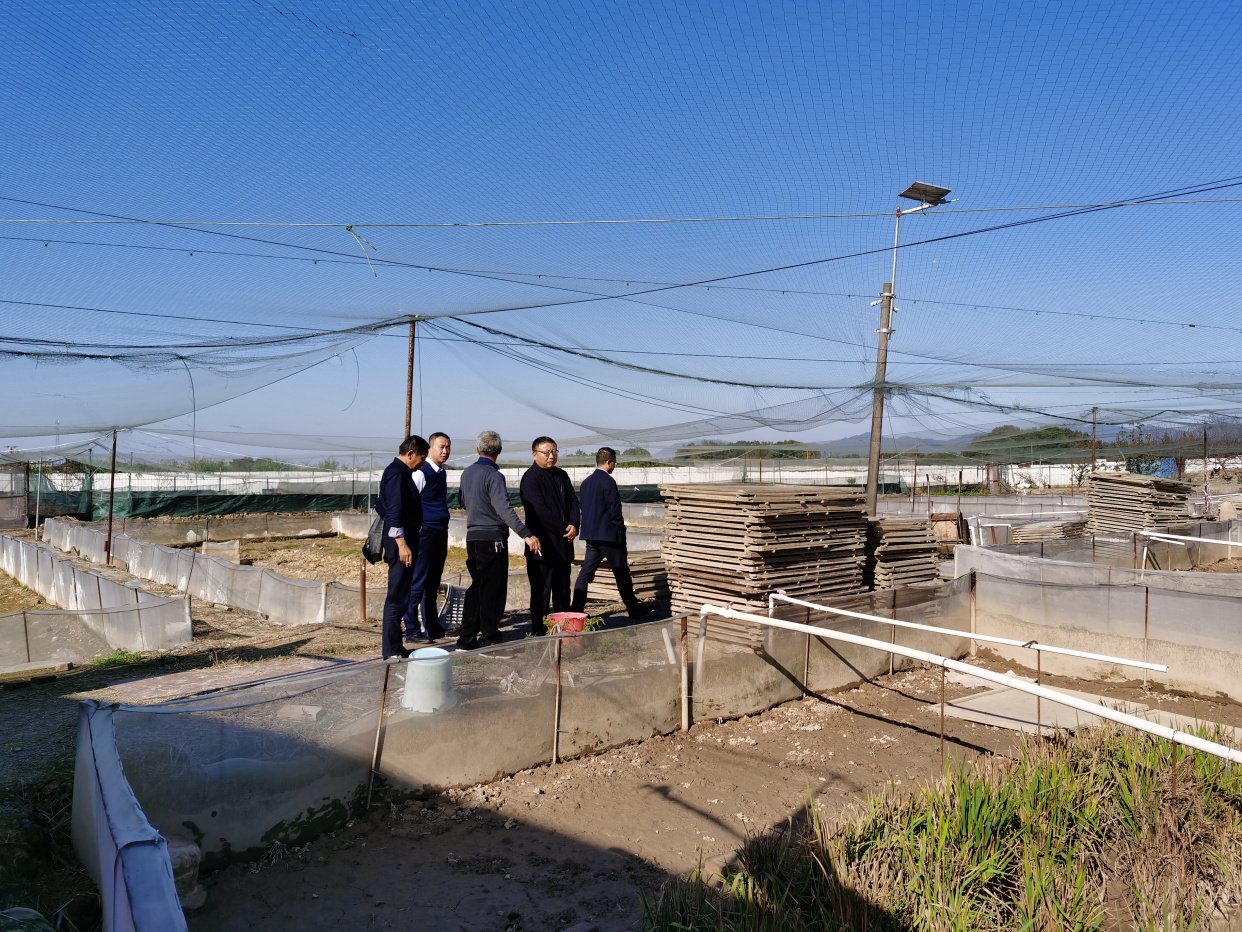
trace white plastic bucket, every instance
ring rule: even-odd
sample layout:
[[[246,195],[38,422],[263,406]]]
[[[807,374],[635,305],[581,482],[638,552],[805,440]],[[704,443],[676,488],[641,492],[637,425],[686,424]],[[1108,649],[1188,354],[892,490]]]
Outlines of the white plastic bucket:
[[[405,684],[401,699],[402,707],[416,712],[433,713],[453,707],[457,699],[452,683],[452,661],[448,651],[435,647],[415,649],[404,666]]]

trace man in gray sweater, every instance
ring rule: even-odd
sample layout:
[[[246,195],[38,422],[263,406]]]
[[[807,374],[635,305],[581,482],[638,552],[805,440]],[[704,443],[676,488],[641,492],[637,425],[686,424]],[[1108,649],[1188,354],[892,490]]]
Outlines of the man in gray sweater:
[[[463,619],[457,643],[458,649],[471,650],[503,641],[499,628],[506,601],[508,568],[508,531],[510,527],[522,538],[533,553],[539,553],[540,541],[520,520],[510,503],[504,478],[495,462],[502,449],[501,437],[495,431],[484,431],[478,437],[476,448],[479,459],[464,470],[460,480],[461,505],[467,512],[466,567],[471,579],[465,598]]]

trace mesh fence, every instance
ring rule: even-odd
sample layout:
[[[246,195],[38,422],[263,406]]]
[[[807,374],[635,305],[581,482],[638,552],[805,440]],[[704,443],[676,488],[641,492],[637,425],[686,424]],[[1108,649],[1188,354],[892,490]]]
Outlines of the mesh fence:
[[[178,589],[194,598],[259,613],[272,621],[286,625],[354,622],[361,617],[360,591],[357,586],[292,579],[265,568],[241,565],[209,554],[152,543],[113,532],[114,561],[124,565],[132,575]],[[79,523],[50,519],[44,523],[44,539],[65,552],[76,550],[83,558],[103,563],[106,532]],[[367,591],[367,618],[381,618],[386,589],[371,585]],[[300,516],[289,527],[296,527]]]
[[[160,597],[59,557],[53,551],[33,541],[0,534],[0,569],[62,610],[25,611],[0,617],[0,669],[47,662],[83,662],[108,654],[118,648],[130,651],[163,650],[191,642],[190,608],[182,597]]]
[[[487,650],[391,663],[365,662],[288,676],[203,697],[116,710],[117,750],[133,790],[152,824],[168,837],[199,845],[206,867],[257,855],[276,842],[295,845],[346,820],[366,789],[382,709],[377,773],[398,785],[443,787],[488,781],[563,757],[591,753],[677,729],[680,725],[683,651],[680,618],[615,630],[528,640]],[[710,616],[702,633],[696,617],[688,620],[685,652],[690,718],[700,720],[751,714],[814,690],[837,688],[888,670],[888,657],[881,652],[823,642],[796,632],[771,630],[757,649],[745,648],[712,637]],[[897,615],[968,632],[969,584],[959,581],[941,586],[898,591]],[[968,637],[901,633],[901,641],[960,656],[968,648]],[[821,625],[888,638],[888,625],[820,617]],[[853,608],[889,610],[892,594],[849,600]]]

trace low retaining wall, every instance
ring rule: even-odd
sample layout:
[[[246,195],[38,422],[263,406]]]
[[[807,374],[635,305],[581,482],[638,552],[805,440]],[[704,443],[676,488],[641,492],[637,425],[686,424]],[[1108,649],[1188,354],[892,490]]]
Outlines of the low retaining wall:
[[[1152,585],[1074,584],[1007,578],[976,571],[976,632],[1166,664],[1168,673],[1152,673],[1149,680],[1165,687],[1207,696],[1219,695],[1242,701],[1242,600],[1235,596],[1189,592]],[[1135,670],[1044,652],[1042,662],[1044,671],[1078,677],[1134,680]],[[1032,668],[1035,664],[1031,651],[988,644],[986,648]]]
[[[62,610],[26,611],[0,616],[0,671],[41,663],[82,662],[109,655],[118,648],[135,652],[167,649],[191,643],[191,623],[188,603],[184,598],[159,596],[58,557],[51,549],[30,540],[0,534],[0,569]]]
[[[495,779],[552,760],[554,731],[559,731],[559,757],[578,756],[678,729],[681,716],[680,621],[671,620],[563,638],[539,638],[451,657],[455,704],[431,715],[408,710],[401,703],[408,677],[420,675],[416,662],[367,662],[291,676],[212,696],[157,705],[119,708],[115,711],[118,757],[147,818],[166,838],[198,844],[207,868],[260,854],[275,841],[296,846],[347,821],[366,789],[385,676],[389,677],[378,772],[404,786],[462,786]],[[712,618],[700,636],[697,618],[689,620],[688,661],[692,721],[752,714],[810,691],[836,690],[889,670],[888,654],[767,628],[755,650],[719,640]],[[911,589],[843,600],[846,607],[889,614],[895,598],[898,617],[957,629],[961,636],[899,630],[896,642],[961,657],[969,647],[969,586],[957,581],[937,588]],[[892,628],[866,621],[840,620],[823,625],[888,640]],[[803,620],[803,609],[781,607],[792,618]],[[559,712],[556,703],[558,674],[562,691]]]

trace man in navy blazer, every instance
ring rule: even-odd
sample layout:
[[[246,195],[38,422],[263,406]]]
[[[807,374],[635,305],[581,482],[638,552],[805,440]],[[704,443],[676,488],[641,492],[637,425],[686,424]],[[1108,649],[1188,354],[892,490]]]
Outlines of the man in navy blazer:
[[[602,560],[606,560],[613,573],[618,590],[631,618],[640,618],[650,613],[652,607],[640,604],[634,593],[627,557],[626,536],[620,497],[616,482],[611,475],[616,465],[616,450],[603,446],[596,453],[597,469],[582,482],[580,493],[582,523],[580,536],[587,543],[585,561],[575,583],[572,610],[578,612],[585,611],[588,588]]]
[[[386,659],[393,656],[406,657],[411,652],[403,646],[402,619],[408,606],[412,579],[414,572],[421,526],[423,519],[420,493],[411,474],[423,464],[429,449],[427,441],[418,436],[409,436],[400,445],[397,457],[385,469],[380,480],[376,509],[383,522],[383,554],[388,567],[388,586],[383,613],[382,656]]]

